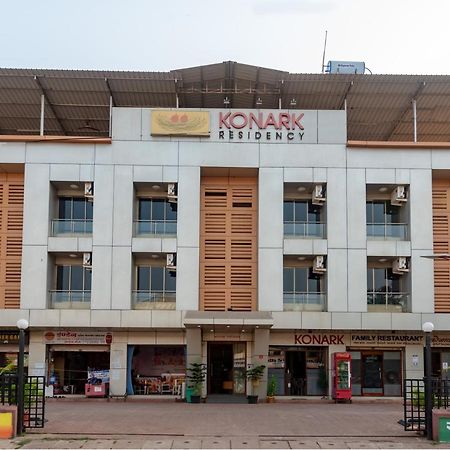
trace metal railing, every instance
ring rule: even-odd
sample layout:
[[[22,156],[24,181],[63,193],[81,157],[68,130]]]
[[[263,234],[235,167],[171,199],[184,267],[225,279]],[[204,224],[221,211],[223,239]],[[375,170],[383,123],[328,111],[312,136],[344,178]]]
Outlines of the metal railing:
[[[54,290],[50,292],[50,307],[53,309],[90,309],[91,299],[91,291],[85,290],[72,290],[68,291],[64,290]]]
[[[322,293],[297,293],[283,292],[283,299],[284,311],[325,311],[326,301],[326,294]]]
[[[368,312],[408,312],[409,293],[401,292],[367,292],[367,296]]]
[[[93,224],[92,219],[80,219],[76,220],[66,219],[52,219],[52,225],[51,223],[52,231],[52,236],[68,235],[73,234],[92,234]]]
[[[408,224],[404,223],[393,223],[389,224],[381,223],[367,223],[367,236],[371,238],[380,239],[388,239],[407,240],[408,234]]]
[[[177,235],[177,224],[176,220],[172,221],[146,220],[139,220],[134,222],[134,236],[151,235]]]
[[[25,376],[23,380],[24,386],[24,416],[23,424],[25,428],[43,428],[45,419],[45,377],[41,376]],[[16,373],[0,374],[0,405],[17,405],[17,388],[19,379]]]
[[[176,291],[156,291],[136,290],[132,291],[132,295],[133,309],[164,309],[166,310],[175,309],[176,301]]]
[[[296,222],[292,221],[286,222],[285,220],[284,225],[284,236],[306,237],[310,237],[325,238],[326,224],[321,222]]]

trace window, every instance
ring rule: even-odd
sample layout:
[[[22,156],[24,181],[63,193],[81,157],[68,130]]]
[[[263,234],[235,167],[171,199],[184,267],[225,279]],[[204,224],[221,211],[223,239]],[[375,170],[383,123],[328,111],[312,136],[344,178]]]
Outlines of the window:
[[[321,288],[322,277],[320,275],[313,273],[312,268],[304,267],[284,267],[283,273],[284,310],[296,310],[309,309],[322,311],[324,307],[325,297]],[[309,305],[309,308],[305,308],[304,305]]]
[[[59,197],[58,202],[58,218],[53,220],[52,223],[53,235],[66,234],[77,234],[81,233],[92,234],[93,202],[83,197]]]
[[[51,292],[51,303],[53,308],[75,308],[80,309],[89,308],[91,295],[91,278],[92,274],[91,270],[80,265],[75,266],[63,265],[58,265],[56,268],[56,290]]]
[[[168,201],[168,199],[162,198],[140,198],[138,202],[138,218],[136,232],[138,234],[176,234],[177,208],[177,203]]]
[[[321,207],[318,205],[313,205],[312,201],[304,200],[286,200],[284,203],[284,233],[287,235],[324,237],[324,225],[321,221]]]
[[[138,266],[136,276],[136,291],[134,291],[134,305],[135,309],[175,309],[176,279],[176,272],[161,266]]]
[[[399,206],[391,205],[390,201],[377,200],[375,201],[366,201],[366,208],[367,235],[371,237],[406,239],[407,227],[405,223],[401,223],[401,207]]]
[[[392,311],[406,311],[407,307],[408,295],[402,289],[403,280],[401,275],[394,274],[390,268],[367,268],[367,295],[368,311],[381,311],[385,310]]]

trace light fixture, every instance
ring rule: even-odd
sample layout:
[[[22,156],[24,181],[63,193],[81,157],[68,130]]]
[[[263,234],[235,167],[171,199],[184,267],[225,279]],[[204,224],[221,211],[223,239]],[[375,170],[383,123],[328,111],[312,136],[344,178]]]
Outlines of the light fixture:
[[[307,188],[303,186],[299,186],[298,188],[297,186],[297,191],[300,192],[304,192],[306,189]]]
[[[201,328],[201,325],[197,325],[197,328]]]
[[[223,104],[227,106],[230,104],[230,99],[226,96],[223,100]]]
[[[152,186],[152,188],[153,190],[157,190],[161,189],[161,186],[156,184]]]
[[[230,328],[230,325],[225,326],[228,328]]]
[[[76,258],[77,256],[77,254],[74,254],[73,253],[69,254],[69,257],[72,258]]]
[[[153,259],[158,259],[159,257],[159,255],[157,254],[152,254],[151,257]]]
[[[303,261],[306,259],[304,256],[300,256],[296,258],[298,259],[296,260]]]
[[[70,188],[73,189],[77,189],[80,187],[76,184],[70,184]]]
[[[258,97],[256,100],[256,105],[262,105],[262,101],[261,97]]]
[[[386,262],[387,260],[387,258],[380,258],[378,261],[382,263]]]
[[[255,328],[259,328],[259,324],[258,326],[257,324]]]
[[[211,328],[210,332],[214,332],[213,328],[212,330]]]
[[[296,106],[297,104],[297,100],[294,98],[292,98],[289,103],[289,106]]]
[[[244,333],[245,333],[245,329],[242,329],[241,332]]]
[[[384,186],[379,188],[379,192],[385,192],[389,189],[388,188]]]
[[[422,330],[426,333],[431,333],[434,329],[434,324],[431,322],[424,322],[422,326]]]
[[[16,324],[18,329],[21,330],[26,330],[28,328],[29,324],[29,322],[25,319],[19,319]]]

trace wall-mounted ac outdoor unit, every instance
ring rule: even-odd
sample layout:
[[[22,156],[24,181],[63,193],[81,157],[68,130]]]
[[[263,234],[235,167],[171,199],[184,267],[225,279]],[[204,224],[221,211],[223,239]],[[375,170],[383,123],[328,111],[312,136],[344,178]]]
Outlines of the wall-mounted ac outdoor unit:
[[[177,184],[173,183],[169,183],[168,186],[167,193],[168,201],[173,203],[177,202]]]
[[[91,269],[92,267],[92,253],[90,252],[87,252],[83,253],[83,267],[86,268]]]
[[[167,269],[172,270],[176,270],[176,254],[174,253],[168,253],[166,256],[166,265]]]
[[[84,185],[84,194],[86,198],[90,201],[93,201],[94,195],[94,183],[92,182],[85,182]]]
[[[407,202],[407,190],[406,186],[401,185],[395,187],[391,194],[391,204],[395,206],[402,206],[403,204]]]
[[[401,275],[409,272],[409,262],[408,258],[404,257],[398,257],[393,261],[392,268],[392,273],[397,274]]]
[[[326,199],[326,191],[325,186],[321,184],[318,184],[314,186],[312,194],[312,203],[315,205],[322,205],[325,203]]]
[[[326,256],[320,255],[315,257],[313,261],[313,273],[318,274],[322,274],[326,273]]]

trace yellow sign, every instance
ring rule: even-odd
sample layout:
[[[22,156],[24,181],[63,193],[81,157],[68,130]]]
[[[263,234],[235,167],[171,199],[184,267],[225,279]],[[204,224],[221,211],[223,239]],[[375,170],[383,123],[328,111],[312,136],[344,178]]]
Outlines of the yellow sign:
[[[0,412],[0,439],[10,439],[14,437],[13,415],[12,412]]]
[[[180,136],[210,136],[210,119],[209,112],[173,110],[153,110],[151,114],[151,135]]]

